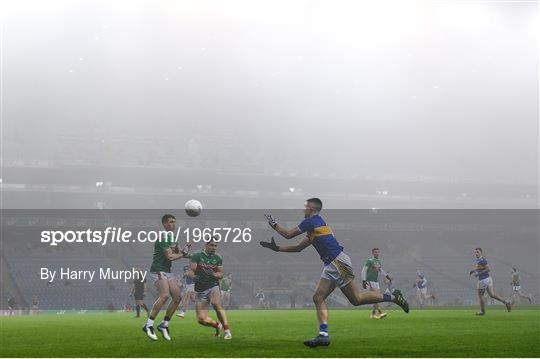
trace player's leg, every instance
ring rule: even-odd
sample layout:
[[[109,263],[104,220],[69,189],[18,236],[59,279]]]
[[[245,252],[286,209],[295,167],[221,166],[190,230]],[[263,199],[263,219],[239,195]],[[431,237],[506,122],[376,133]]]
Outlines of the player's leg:
[[[420,289],[417,289],[416,292],[416,297],[417,305],[420,307],[424,306],[423,305],[421,296],[421,292]]]
[[[159,312],[164,304],[168,301],[170,297],[169,290],[169,283],[168,278],[164,275],[160,274],[152,275],[159,294],[151,309],[147,322],[143,328],[143,330],[152,340],[157,340],[157,337],[154,332],[154,321]]]
[[[494,285],[488,285],[486,289],[489,296],[494,299],[504,304],[509,312],[511,311],[511,302],[505,300],[494,291],[493,286]]]
[[[321,278],[319,282],[315,292],[313,296],[313,301],[316,308],[318,321],[320,326],[320,332],[328,333],[327,329],[328,321],[328,308],[326,302],[326,298],[335,290],[336,286],[334,282],[325,278]]]
[[[142,299],[141,302],[141,306],[146,312],[148,317],[149,313],[149,310],[147,306],[146,305]]]
[[[171,340],[170,334],[169,323],[180,303],[180,286],[175,278],[171,278],[168,280],[169,294],[171,299],[168,306],[166,310],[165,316],[162,322],[158,325],[157,330],[162,333],[165,340]]]
[[[227,316],[225,310],[221,304],[221,292],[217,286],[212,288],[210,295],[210,302],[215,311],[218,318],[224,330],[224,339],[228,340],[232,338],[228,323]]]
[[[198,323],[204,326],[216,328],[216,336],[219,336],[221,328],[221,324],[215,321],[209,317],[208,313],[210,301],[208,295],[207,291],[203,292],[197,294],[197,299],[195,308],[196,310],[196,315]]]
[[[136,318],[139,318],[140,316],[140,308],[141,310],[139,303],[139,302],[137,299],[135,302],[136,316]]]
[[[531,295],[526,293],[520,289],[517,292],[518,295],[523,298],[527,299],[530,302],[528,303],[532,303],[532,297]],[[514,293],[516,293],[515,291]]]
[[[176,280],[170,278],[169,283],[169,290],[170,296],[172,300],[170,302],[166,312],[166,317],[171,318],[174,314],[180,303],[181,297],[181,289]]]
[[[156,286],[158,290],[158,296],[151,309],[150,314],[150,320],[154,320],[157,315],[158,315],[164,304],[168,302],[170,298],[169,283],[168,279],[166,277],[162,277],[156,282]]]
[[[392,302],[398,305],[407,313],[409,312],[409,306],[407,302],[399,290],[394,290],[391,295],[387,293],[383,294],[375,292],[369,291],[365,292],[361,292],[354,281],[351,280],[348,284],[340,288],[344,295],[346,296],[350,303],[356,306],[367,304],[373,304],[383,302]]]
[[[485,289],[483,289],[479,288],[477,291],[478,293],[480,309],[480,312],[477,313],[477,315],[484,315],[485,313]]]
[[[189,292],[187,289],[183,294],[180,306],[179,307],[179,312],[177,315],[182,318],[184,318],[187,310],[189,299]]]
[[[223,306],[227,308],[231,307],[230,306],[230,302],[231,298],[230,293],[229,291],[224,291],[223,294]]]
[[[335,289],[336,285],[334,281],[325,277],[321,277],[313,297],[313,301],[315,305],[319,326],[319,335],[313,339],[304,341],[304,344],[309,347],[324,346],[328,346],[330,343],[328,333],[328,309],[326,299]]]
[[[378,303],[374,303],[376,304],[373,304],[373,307],[371,315],[371,319],[377,319],[381,318],[377,315],[377,312],[380,316],[382,313],[382,311],[380,306]],[[369,282],[369,291],[380,293],[380,291],[375,284],[376,283]]]
[[[516,299],[517,295],[518,295],[516,290],[513,290],[511,295],[508,299],[508,300],[513,306],[516,302]]]
[[[139,300],[137,300],[135,301],[136,307],[136,316],[137,318],[140,317],[141,303],[143,301]]]

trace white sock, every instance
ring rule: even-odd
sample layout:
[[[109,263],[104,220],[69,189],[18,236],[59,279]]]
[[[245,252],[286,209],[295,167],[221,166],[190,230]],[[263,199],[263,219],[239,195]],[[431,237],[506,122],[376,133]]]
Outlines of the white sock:
[[[319,332],[319,335],[326,336],[328,336],[328,333],[326,332]]]
[[[168,328],[169,322],[170,321],[164,321],[166,320],[162,321],[163,326]]]
[[[154,324],[154,320],[150,319],[148,319],[147,322],[147,326],[153,326]]]

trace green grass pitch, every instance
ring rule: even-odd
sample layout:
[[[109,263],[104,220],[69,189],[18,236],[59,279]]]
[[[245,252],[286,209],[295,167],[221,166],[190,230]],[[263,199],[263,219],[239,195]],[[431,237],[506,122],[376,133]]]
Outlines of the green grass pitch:
[[[173,340],[169,343],[161,338],[156,342],[150,341],[141,330],[145,319],[134,319],[132,313],[89,312],[85,314],[44,314],[36,316],[10,317],[1,317],[1,335],[0,356],[5,357],[256,357],[479,357],[540,357],[540,310],[536,308],[517,309],[510,313],[501,309],[489,308],[486,317],[474,317],[475,309],[427,310],[412,310],[409,315],[397,310],[390,310],[386,320],[369,320],[369,310],[331,310],[329,327],[332,342],[328,348],[307,348],[302,345],[303,340],[315,335],[317,331],[316,319],[314,310],[256,310],[229,311],[229,317],[234,338],[230,341],[214,338],[213,329],[202,327],[196,323],[192,310],[185,319],[174,318],[170,324]]]

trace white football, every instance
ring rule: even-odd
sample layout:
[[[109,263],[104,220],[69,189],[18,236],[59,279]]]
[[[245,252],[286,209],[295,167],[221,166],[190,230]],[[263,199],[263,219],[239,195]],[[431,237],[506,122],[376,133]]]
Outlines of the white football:
[[[185,210],[188,216],[193,217],[195,217],[201,214],[202,208],[202,204],[197,200],[193,199],[188,201],[187,201],[185,205]]]

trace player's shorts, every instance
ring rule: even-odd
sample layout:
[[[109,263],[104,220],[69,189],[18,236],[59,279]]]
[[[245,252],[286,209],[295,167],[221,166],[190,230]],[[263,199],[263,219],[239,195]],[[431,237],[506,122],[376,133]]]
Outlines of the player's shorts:
[[[175,278],[174,275],[168,272],[151,272],[150,275],[151,280],[153,284],[157,284],[159,280],[163,279],[167,279],[170,280]]]
[[[185,290],[187,293],[194,292],[194,288],[195,284],[193,282],[192,284],[188,284],[185,286]]]
[[[134,299],[137,300],[143,300],[144,298],[144,292],[135,291],[134,294]]]
[[[339,287],[343,287],[347,285],[354,279],[354,275],[352,265],[349,256],[342,252],[332,261],[332,262],[324,266],[321,276],[323,278],[329,280],[333,282]]]
[[[513,291],[517,291],[516,292],[521,290],[521,286],[517,285],[519,286],[513,286]]]
[[[380,287],[379,282],[374,282],[368,281],[368,285],[369,289],[374,290],[380,290]]]
[[[417,288],[417,292],[423,295],[426,295],[427,293],[427,287],[422,287],[424,288]]]
[[[219,286],[216,285],[201,292],[197,292],[197,302],[203,302],[210,303],[211,298],[212,294],[218,292],[216,293],[220,294],[220,291]]]
[[[491,277],[489,277],[484,279],[478,280],[477,287],[478,290],[483,290],[489,288],[493,286],[493,282]]]

